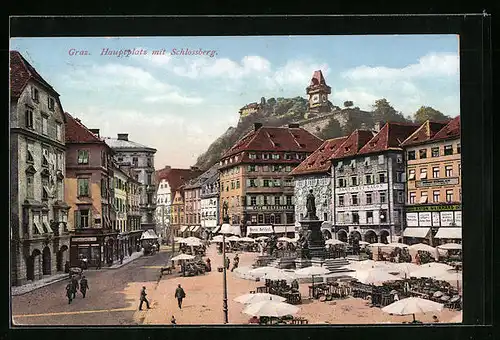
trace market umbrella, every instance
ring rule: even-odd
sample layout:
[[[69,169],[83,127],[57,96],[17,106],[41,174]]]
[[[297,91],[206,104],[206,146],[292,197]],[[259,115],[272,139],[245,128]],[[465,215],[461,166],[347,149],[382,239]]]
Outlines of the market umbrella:
[[[286,271],[276,268],[275,267],[276,271],[270,271],[266,273],[261,276],[262,279],[267,279],[275,281],[279,281],[283,280],[290,281],[294,280],[298,277],[297,276],[293,271]]]
[[[235,236],[231,236],[226,239],[229,241],[239,241],[240,239],[240,237],[233,235]]]
[[[382,312],[383,311],[390,314],[403,315],[413,315],[413,321],[415,321],[415,314],[422,313],[435,312],[439,312],[443,309],[443,305],[430,300],[420,298],[416,297],[410,297],[403,299],[399,300],[387,306],[382,308]]]
[[[391,274],[386,271],[379,268],[364,270],[359,270],[355,272],[351,273],[346,273],[355,278],[359,281],[365,284],[382,285],[382,283],[390,281],[394,281],[399,280],[399,277]]]
[[[343,245],[348,244],[340,240],[334,239],[329,239],[325,241],[325,244],[328,245]]]
[[[417,269],[413,271],[410,272],[410,276],[415,277],[421,277],[436,278],[445,274],[451,270],[455,269],[454,268],[445,264],[432,262],[434,263],[431,263],[422,265]]]
[[[377,268],[390,268],[391,264],[390,262],[382,261],[366,260],[362,260],[364,261],[354,261],[349,264],[349,265],[343,267],[346,268],[356,270],[365,270]]]
[[[311,276],[312,278],[312,286],[314,290],[314,276],[321,275],[329,274],[330,272],[327,268],[323,267],[315,266],[309,266],[311,267],[307,267],[299,269],[295,271],[295,274],[299,276],[306,276],[304,277]]]
[[[244,237],[237,240],[240,242],[254,242],[256,241],[252,238],[248,237]]]
[[[367,247],[385,247],[389,245],[382,243],[370,243],[372,244],[368,244]]]
[[[402,276],[409,276],[411,272],[418,270],[420,268],[417,264],[404,262],[402,263],[396,263],[392,264],[392,268],[389,269],[389,272],[397,272]]]
[[[275,301],[282,302],[286,301],[286,298],[277,295],[266,293],[249,293],[251,294],[246,294],[239,296],[234,299],[234,301],[245,304],[251,304],[263,301],[271,301],[269,300]]]
[[[259,236],[261,237],[257,237],[256,240],[262,241],[260,240],[266,240],[270,238],[266,236]]]
[[[291,243],[296,242],[295,239],[293,239],[286,237],[280,237],[279,236],[278,241],[283,242]]]
[[[299,308],[293,305],[287,303],[271,300],[267,301],[263,301],[254,303],[247,306],[243,311],[245,314],[259,317],[263,316],[268,317],[279,317],[296,314],[299,310]]]
[[[195,256],[187,254],[180,254],[176,256],[172,258],[171,257],[171,261],[186,260],[191,260],[195,258]]]
[[[364,241],[359,241],[359,245],[365,245],[365,246],[371,243]]]
[[[184,238],[180,237],[174,237],[174,242],[181,243],[182,240],[183,242]]]
[[[437,248],[448,250],[460,250],[462,249],[462,245],[461,244],[453,243],[449,243],[445,244],[437,246]]]
[[[211,241],[211,242],[218,243],[223,242],[223,237],[222,235],[218,235],[214,237],[213,237]]]
[[[181,243],[188,243],[197,242],[201,242],[201,239],[196,237],[191,237],[193,236],[185,238],[182,241],[181,239]]]
[[[396,248],[406,248],[410,247],[406,244],[394,242],[395,243],[390,243],[386,245],[387,247]]]
[[[411,250],[422,251],[426,251],[432,253],[434,253],[436,250],[437,249],[429,245],[422,243],[417,243],[419,244],[415,244],[408,247]]]

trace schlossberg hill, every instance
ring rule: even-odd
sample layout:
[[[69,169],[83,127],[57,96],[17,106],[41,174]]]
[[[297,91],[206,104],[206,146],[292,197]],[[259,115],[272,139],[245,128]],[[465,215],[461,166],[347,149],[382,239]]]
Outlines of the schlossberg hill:
[[[385,98],[375,101],[372,111],[364,111],[354,106],[353,101],[345,101],[342,108],[329,102],[329,111],[320,113],[309,113],[307,99],[300,97],[293,98],[261,98],[260,103],[250,103],[239,110],[240,118],[236,127],[229,127],[226,132],[214,141],[204,153],[199,156],[195,165],[201,169],[206,170],[219,161],[222,155],[241,138],[253,129],[253,124],[258,122],[266,126],[279,127],[294,123],[323,139],[328,139],[347,135],[357,129],[373,129],[377,123],[392,122],[412,122],[412,119],[395,110]],[[415,121],[421,121],[426,119],[445,120],[450,118],[429,107],[422,107],[415,115]],[[425,111],[418,116],[416,115],[423,110]]]

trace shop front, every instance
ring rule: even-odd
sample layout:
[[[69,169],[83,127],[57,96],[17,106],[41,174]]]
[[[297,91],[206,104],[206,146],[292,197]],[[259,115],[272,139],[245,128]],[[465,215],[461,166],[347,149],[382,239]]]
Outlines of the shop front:
[[[83,265],[89,268],[100,268],[105,263],[111,264],[118,259],[116,250],[114,248],[116,244],[117,233],[107,234],[90,233],[81,233],[71,237],[70,242],[70,267],[79,267]]]
[[[273,226],[274,232],[278,237],[282,237],[295,238],[295,226],[293,225],[275,225]]]
[[[256,238],[260,236],[269,236],[274,233],[274,231],[273,226],[269,225],[261,225],[253,226],[255,225],[250,225],[248,226],[247,227],[247,234],[246,236],[254,238]],[[291,226],[290,229],[292,229]]]

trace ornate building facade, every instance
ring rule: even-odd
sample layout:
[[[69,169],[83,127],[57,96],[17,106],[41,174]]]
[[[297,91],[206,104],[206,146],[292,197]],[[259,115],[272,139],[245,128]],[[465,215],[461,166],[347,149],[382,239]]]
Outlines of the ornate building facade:
[[[69,258],[68,207],[64,200],[64,179],[66,175],[65,135],[64,126],[66,118],[58,94],[17,51],[10,51],[10,60],[10,195],[11,209],[10,213],[11,263],[10,283],[16,286],[64,271],[64,267]]]
[[[206,238],[208,236],[208,232],[213,231],[217,227],[219,219],[219,176],[218,169],[219,165],[215,164],[202,175],[207,179],[203,183],[201,189],[201,225],[203,229],[202,235]]]

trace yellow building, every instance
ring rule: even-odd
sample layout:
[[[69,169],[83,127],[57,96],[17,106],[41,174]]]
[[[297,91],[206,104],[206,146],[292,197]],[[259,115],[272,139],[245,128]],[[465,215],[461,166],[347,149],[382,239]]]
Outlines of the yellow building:
[[[459,242],[461,238],[462,217],[461,212],[461,161],[460,138],[460,117],[458,116],[446,124],[427,121],[413,134],[402,143],[406,155],[407,189],[405,214],[406,218],[406,227],[403,237],[411,239],[410,243],[419,242],[426,238],[431,244],[440,244],[450,242]]]

